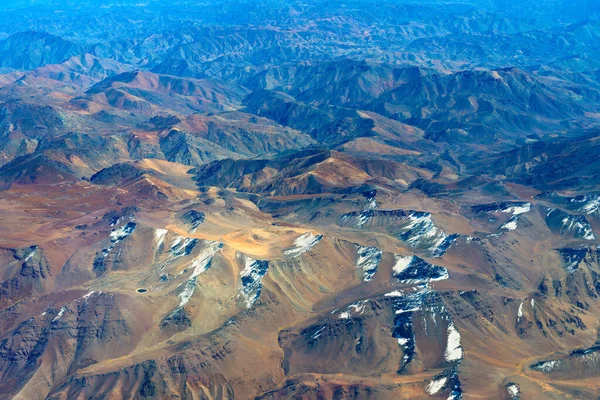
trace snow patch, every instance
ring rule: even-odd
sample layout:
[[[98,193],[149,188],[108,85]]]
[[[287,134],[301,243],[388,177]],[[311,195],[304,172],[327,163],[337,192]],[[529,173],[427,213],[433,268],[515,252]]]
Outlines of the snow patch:
[[[512,231],[516,230],[518,226],[518,216],[514,215],[516,216],[511,217],[507,222],[503,224],[500,228],[505,230]]]
[[[323,235],[315,235],[310,232],[308,232],[295,239],[293,247],[283,252],[286,258],[293,258],[297,257],[313,248],[317,244],[323,239]]]
[[[124,240],[128,237],[135,231],[137,225],[134,221],[130,221],[125,225],[119,228],[113,230],[109,235],[112,243],[116,244]]]
[[[517,400],[519,398],[519,394],[520,392],[518,386],[514,383],[509,383],[506,387],[508,393],[509,399],[513,400]]]
[[[394,274],[399,274],[403,272],[411,263],[413,260],[413,256],[407,256],[395,255],[395,258],[396,262],[393,268],[393,269]]]
[[[528,202],[523,204],[515,205],[509,207],[502,210],[501,211],[501,212],[506,213],[510,213],[514,216],[530,212],[531,208],[531,203]]]
[[[168,232],[168,230],[166,229],[156,229],[155,232],[155,237],[156,247],[159,248],[163,244],[165,237]]]
[[[387,297],[400,297],[404,295],[404,292],[399,290],[396,290],[385,294],[384,296]]]
[[[433,380],[428,384],[427,389],[428,394],[433,395],[437,394],[444,386],[445,385],[447,381],[447,377],[443,377],[438,379]]]
[[[461,337],[459,332],[456,328],[453,322],[451,322],[448,327],[448,334],[447,345],[445,353],[445,357],[446,361],[457,361],[462,359],[463,355],[463,350],[461,344]]]

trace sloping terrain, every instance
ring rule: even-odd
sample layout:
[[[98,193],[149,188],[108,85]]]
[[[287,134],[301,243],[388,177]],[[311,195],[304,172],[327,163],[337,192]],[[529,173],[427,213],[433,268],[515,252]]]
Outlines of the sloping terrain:
[[[600,9],[595,1],[370,1],[157,1],[16,1],[0,5],[0,252],[0,399],[38,400],[103,399],[597,399],[600,327],[600,112]]]

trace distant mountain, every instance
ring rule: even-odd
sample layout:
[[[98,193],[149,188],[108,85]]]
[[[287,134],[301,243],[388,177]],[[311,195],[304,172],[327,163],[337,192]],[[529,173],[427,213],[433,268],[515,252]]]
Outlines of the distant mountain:
[[[43,32],[21,32],[10,36],[4,40],[0,41],[0,66],[15,69],[31,70],[45,65],[62,63],[72,57],[87,53],[86,46],[68,41],[60,37]]]
[[[479,166],[479,171],[488,173],[492,172],[505,175],[509,180],[536,187],[543,190],[575,190],[595,187],[599,184],[598,179],[600,175],[600,164],[597,160],[600,155],[600,135],[597,131],[582,137],[570,140],[566,139],[558,140],[538,141],[496,156]]]

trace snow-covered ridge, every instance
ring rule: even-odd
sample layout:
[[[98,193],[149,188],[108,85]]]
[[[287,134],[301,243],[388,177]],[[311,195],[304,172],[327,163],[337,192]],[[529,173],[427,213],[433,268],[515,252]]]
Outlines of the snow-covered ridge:
[[[412,247],[417,248],[423,248],[433,257],[441,257],[455,240],[460,236],[456,234],[449,235],[435,225],[432,220],[430,213],[425,212],[411,211],[408,215],[408,224],[401,228],[400,239]]]
[[[437,257],[442,256],[459,235],[455,234],[448,235],[433,223],[430,213],[426,212],[409,210],[382,210],[366,209],[359,212],[352,212],[342,215],[338,223],[342,226],[351,226],[356,228],[360,228],[367,224],[374,224],[378,226],[389,226],[392,231],[399,236],[400,239],[412,247],[420,248],[429,253],[430,256]]]
[[[239,254],[241,258],[243,258],[245,267],[240,274],[242,284],[242,288],[240,294],[243,298],[247,308],[251,308],[252,306],[260,296],[262,289],[262,279],[266,274],[268,270],[268,261],[262,260],[256,260],[244,255]]]
[[[573,249],[569,248],[557,249],[566,264],[565,270],[570,273],[574,272],[579,268],[579,264],[585,259],[587,255],[590,250],[587,248]],[[600,256],[600,250],[598,253]]]
[[[382,251],[375,247],[367,247],[359,245],[356,245],[357,249],[357,253],[356,268],[363,270],[363,280],[366,282],[371,280],[376,272],[380,262],[382,254]]]
[[[393,268],[393,276],[402,283],[409,284],[419,284],[448,279],[449,275],[446,268],[430,264],[424,260],[416,256],[407,256],[395,255],[396,262]]]
[[[506,201],[502,202],[472,206],[471,210],[476,213],[507,213],[512,214],[509,220],[500,226],[500,229],[508,231],[513,231],[518,228],[519,216],[531,211],[531,202],[511,202]]]
[[[592,193],[573,196],[562,196],[553,192],[547,192],[538,195],[538,197],[548,201],[554,204],[560,205],[569,211],[579,213],[591,215],[592,214],[600,214],[600,193]]]
[[[531,208],[531,202],[504,201],[502,202],[493,203],[489,204],[483,204],[472,206],[471,210],[476,213],[496,213],[500,212],[505,213],[510,213],[513,215],[519,215],[525,213],[530,212]]]
[[[404,354],[400,370],[411,362],[415,354],[416,342],[416,336],[413,323],[415,318],[420,318],[420,324],[426,328],[429,323],[436,325],[440,323],[447,324],[447,341],[444,356],[445,361],[456,365],[463,359],[463,352],[460,334],[453,322],[439,294],[424,285],[413,292],[406,292],[398,290],[385,294],[384,298],[390,299],[395,313],[394,328],[392,335],[403,349]]]
[[[123,226],[112,230],[109,235],[111,243],[107,248],[102,249],[102,252],[95,257],[93,264],[93,269],[97,271],[103,271],[105,268],[105,261],[106,257],[110,254],[117,244],[123,241],[129,237],[135,230],[137,225],[133,220],[132,220]],[[120,219],[111,224],[111,226],[115,226],[120,220]]]
[[[587,240],[596,240],[590,224],[584,215],[573,215],[556,208],[550,208],[546,215],[546,224],[550,230],[563,236],[570,236],[575,238],[579,238]]]
[[[548,361],[540,362],[531,366],[532,369],[538,370],[544,372],[551,372],[559,368],[562,361],[558,360],[552,360]]]
[[[587,214],[592,214],[600,212],[600,194],[594,194],[590,195],[577,196],[569,200],[569,201],[578,205],[575,211]]]
[[[323,239],[323,235],[315,235],[310,232],[308,232],[295,239],[294,243],[294,247],[284,251],[285,258],[293,258],[297,257],[313,248],[317,244]]]
[[[363,314],[365,309],[365,305],[369,302],[368,298],[367,300],[362,300],[351,304],[346,307],[345,311],[340,312],[339,317],[341,319],[348,319],[354,314],[358,315],[362,315]]]

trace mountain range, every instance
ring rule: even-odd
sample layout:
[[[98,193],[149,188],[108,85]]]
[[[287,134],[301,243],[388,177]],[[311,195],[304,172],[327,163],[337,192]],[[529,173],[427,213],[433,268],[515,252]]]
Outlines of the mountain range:
[[[535,2],[531,0],[352,0],[174,1],[20,0],[0,5],[0,245],[0,399],[38,400],[81,399],[597,399],[600,395],[600,241],[600,8],[595,0]]]

